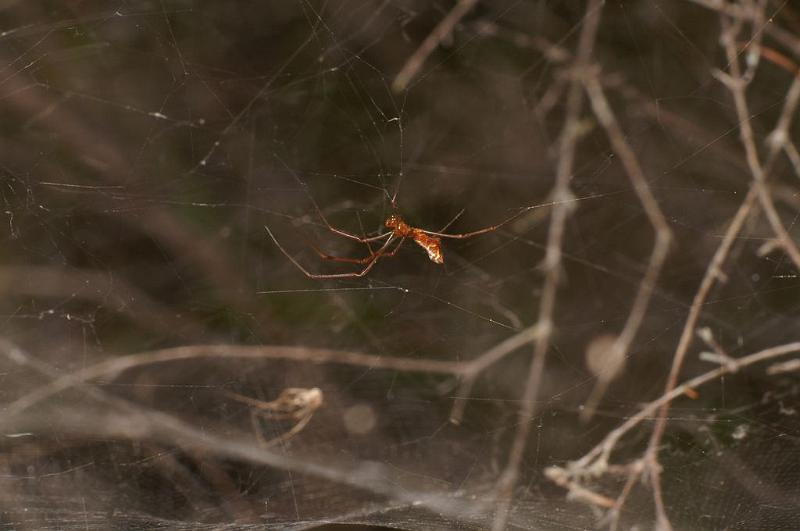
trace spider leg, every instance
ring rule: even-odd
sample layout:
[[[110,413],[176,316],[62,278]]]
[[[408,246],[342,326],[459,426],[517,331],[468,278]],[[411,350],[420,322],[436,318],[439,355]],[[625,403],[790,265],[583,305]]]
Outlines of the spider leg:
[[[309,246],[323,259],[340,262],[360,264],[367,264],[376,257],[379,253],[381,258],[394,256],[402,244],[406,237],[404,236],[399,241],[395,248],[389,252],[372,251],[370,247],[370,255],[363,258],[355,258],[341,257],[330,255],[318,249],[318,248],[309,242]],[[387,246],[384,246],[380,249],[383,249]]]
[[[359,227],[362,235],[366,236],[366,232],[365,232],[361,218],[357,210],[356,212],[357,218],[359,223]],[[373,250],[371,245],[369,241],[365,242],[365,243],[371,255],[373,254]]]
[[[311,196],[310,198],[318,215],[330,231],[341,236],[357,241],[360,243],[367,243],[379,240],[392,233],[390,232],[372,237],[361,237],[347,232],[332,226],[314,199]]]
[[[462,208],[462,210],[452,219],[443,227],[439,230],[441,232],[445,231],[462,216],[466,210],[466,208]]]
[[[399,249],[402,245],[406,239],[406,236],[402,236],[399,242],[392,251],[383,254],[382,257],[392,257],[396,255]]]
[[[235,393],[227,391],[222,391],[223,395],[229,398],[248,405],[261,409],[271,409],[273,406],[273,402],[268,402],[259,400]]]
[[[301,431],[306,426],[313,416],[313,411],[304,416],[290,429],[286,432],[268,441],[264,439],[263,435],[259,430],[256,434],[260,444],[264,448],[268,448],[284,442],[291,438]]]
[[[278,420],[282,419],[293,418],[294,413],[279,410],[280,404],[278,400],[268,401],[263,401],[227,391],[221,392],[227,397],[247,405],[251,406],[256,410],[261,410],[260,414],[266,418],[274,419]]]
[[[513,221],[521,216],[531,210],[548,206],[552,206],[552,203],[547,203],[545,204],[526,207],[499,223],[485,228],[465,233],[457,234],[452,234],[435,232],[417,229],[424,233],[433,236],[437,236],[442,238],[463,239],[488,233],[498,229]]]
[[[363,243],[376,241],[385,237],[389,233],[367,238],[358,236],[336,228],[331,225],[311,193],[309,192],[308,187],[298,176],[286,162],[276,155],[275,156],[278,160],[293,177],[304,190],[307,196],[320,218],[330,231],[341,236]]]
[[[262,428],[259,422],[259,410],[253,409],[250,413],[250,419],[253,430],[256,437],[261,447],[267,447],[269,443],[264,437],[262,432]]]
[[[309,271],[303,266],[292,256],[288,252],[278,241],[266,225],[265,229],[272,240],[281,252],[302,272],[308,277],[314,279],[325,279],[348,278],[353,278],[362,277],[368,273],[385,253],[391,242],[394,242],[394,234],[391,232],[386,241],[371,257],[364,268],[360,271],[346,273],[324,274],[316,274]]]
[[[310,247],[323,259],[340,262],[360,264],[365,264],[374,258],[376,252],[372,250],[368,242],[363,242],[369,247],[370,255],[363,258],[358,258],[340,257],[329,254],[321,250],[312,243],[311,242],[307,242]],[[392,234],[388,233],[385,236]]]

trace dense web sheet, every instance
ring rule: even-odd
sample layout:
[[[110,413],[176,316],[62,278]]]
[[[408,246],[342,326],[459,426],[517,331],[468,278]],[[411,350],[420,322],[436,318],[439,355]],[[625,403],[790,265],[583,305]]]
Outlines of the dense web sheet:
[[[582,1],[228,1],[59,2],[0,0],[0,449],[0,527],[11,529],[334,529],[337,523],[397,529],[797,529],[800,525],[800,345],[797,108],[800,97],[800,9],[782,0],[622,2]],[[418,232],[391,231],[385,220],[398,215]]]

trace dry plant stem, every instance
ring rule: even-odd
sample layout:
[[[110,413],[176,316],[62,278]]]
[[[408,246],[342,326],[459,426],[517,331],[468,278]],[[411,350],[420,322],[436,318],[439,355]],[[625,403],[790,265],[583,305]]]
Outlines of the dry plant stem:
[[[766,24],[765,31],[767,35],[768,35],[778,43],[787,48],[796,56],[800,56],[800,41],[797,34],[778,25],[779,24]]]
[[[596,76],[587,76],[583,81],[595,115],[603,126],[615,152],[619,158],[654,230],[655,238],[647,269],[641,281],[633,304],[625,324],[613,346],[619,356],[626,356],[646,312],[656,283],[668,251],[672,234],[664,216],[649,188],[643,171],[632,149],[626,140],[606,97],[599,81]],[[582,416],[589,419],[594,412],[588,405]]]
[[[753,178],[753,185],[758,192],[759,200],[771,227],[783,249],[787,253],[797,269],[800,270],[800,251],[786,230],[776,210],[768,189],[765,184],[766,176],[758,155],[754,135],[750,121],[750,114],[745,93],[747,85],[747,79],[743,76],[739,65],[735,41],[736,35],[736,25],[732,25],[723,18],[723,25],[722,40],[729,63],[730,75],[720,74],[719,78],[732,94],[734,101],[740,128],[740,136],[746,154],[746,158]]]
[[[195,451],[193,457],[197,464],[202,466],[202,474],[211,480],[222,491],[227,493],[222,503],[234,512],[239,514],[238,519],[256,522],[257,515],[243,500],[235,489],[230,484],[230,480],[220,468],[213,465],[213,461],[199,456]],[[61,374],[59,370],[52,366],[33,357],[10,341],[0,335],[0,353],[20,365],[30,368],[39,373],[51,378],[56,378]],[[83,393],[93,398],[99,403],[115,406],[122,412],[131,412],[142,411],[139,407],[131,403],[113,396],[94,386],[88,385],[80,388]],[[178,477],[182,476],[187,481],[194,483],[196,480],[194,476],[183,471],[183,466],[178,464],[172,456],[167,455],[162,457],[164,463],[170,468],[170,473]],[[174,483],[180,488],[180,480]]]
[[[117,357],[59,377],[6,405],[0,413],[0,422],[29,408],[58,393],[100,377],[114,378],[123,372],[132,368],[156,363],[203,358],[230,359],[279,359],[310,363],[336,363],[402,371],[428,372],[442,374],[461,375],[464,369],[465,363],[407,358],[396,358],[363,354],[354,352],[289,346],[243,346],[209,345],[207,346],[185,346]],[[26,366],[26,361],[11,358],[16,362]]]
[[[234,459],[309,475],[401,501],[411,505],[417,505],[421,502],[432,509],[455,518],[473,517],[485,511],[483,504],[472,501],[467,503],[431,492],[422,492],[385,480],[391,474],[380,465],[372,462],[345,469],[333,467],[328,463],[317,463],[307,458],[300,459],[278,454],[231,437],[217,437],[205,429],[200,430],[168,414],[144,408],[109,394],[93,386],[84,386],[81,390],[102,404],[110,406],[108,411],[89,415],[81,408],[60,407],[57,416],[50,417],[31,414],[12,417],[6,410],[0,418],[0,431],[43,431],[55,424],[63,427],[63,431],[94,437],[120,437],[135,441],[149,440],[223,458]],[[32,357],[8,341],[0,337],[0,354],[18,364],[52,377],[58,374],[56,370]],[[173,359],[162,355],[162,361]]]
[[[0,413],[0,421],[5,417],[19,413],[62,391],[101,377],[113,378],[130,369],[152,364],[203,358],[236,359],[279,359],[313,363],[336,363],[381,369],[454,375],[468,381],[470,390],[476,378],[488,367],[522,346],[529,343],[539,335],[539,329],[535,325],[498,344],[473,360],[460,362],[379,356],[347,351],[288,346],[255,346],[201,345],[179,347],[117,357],[82,369],[66,375],[55,374],[55,379],[9,404]],[[455,404],[454,409],[463,414],[465,394],[459,393],[462,405]],[[28,363],[21,359],[15,361],[24,365]]]
[[[677,384],[678,378],[693,338],[702,308],[715,282],[721,275],[723,265],[748,216],[756,209],[756,201],[758,194],[756,187],[752,186],[745,200],[740,207],[725,234],[722,241],[708,267],[694,298],[685,324],[680,337],[666,385],[665,392],[670,392]],[[773,140],[770,144],[770,152],[765,167],[766,176],[774,165],[781,141],[788,137],[788,131],[800,97],[800,82],[795,78],[774,131],[769,136]],[[665,403],[658,414],[648,446],[647,461],[652,467],[651,473],[654,488],[660,490],[660,480],[657,461],[657,451],[664,433],[666,426],[669,403]]]
[[[609,461],[611,453],[622,436],[655,413],[662,410],[674,400],[689,391],[697,388],[726,374],[736,372],[744,367],[794,353],[800,352],[800,341],[773,347],[737,359],[730,363],[691,379],[669,391],[656,400],[648,404],[623,424],[611,432],[596,446],[580,460],[570,463],[566,468],[554,467],[546,471],[546,475],[556,483],[572,492],[581,487],[580,480],[586,476],[595,476],[609,470]],[[623,506],[635,483],[647,467],[652,467],[645,458],[632,463],[629,467],[628,477],[621,493],[603,521],[612,531],[617,529],[619,515]],[[669,521],[664,514],[658,516],[657,529],[672,529]],[[592,499],[584,496],[579,499],[595,504]],[[660,412],[656,415],[657,421],[662,418]],[[606,503],[600,503],[599,507],[606,507]],[[751,202],[755,202],[754,193]]]
[[[633,467],[629,473],[624,486],[620,494],[617,498],[613,506],[608,512],[606,518],[608,525],[610,531],[616,531],[618,527],[620,514],[627,498],[640,475],[642,467],[640,462],[633,466]]]
[[[563,234],[570,208],[567,201],[571,197],[570,184],[578,135],[578,123],[582,110],[582,89],[580,79],[588,68],[601,14],[603,0],[588,0],[567,97],[565,122],[560,136],[556,179],[552,196],[557,205],[553,207],[543,267],[545,278],[539,306],[538,319],[539,334],[534,342],[533,356],[522,395],[516,432],[512,441],[507,462],[496,487],[498,503],[492,529],[500,531],[506,528],[513,490],[516,485],[533,418],[546,356],[552,332],[552,320],[560,274]]]
[[[666,394],[670,394],[677,384],[679,375],[693,338],[701,312],[711,290],[722,274],[722,266],[756,202],[758,195],[755,187],[751,187],[744,201],[739,208],[709,264],[693,300],[674,355],[665,390]],[[661,484],[658,460],[658,449],[666,427],[670,401],[666,401],[658,413],[651,437],[645,455],[646,464],[649,472],[660,523],[665,526],[666,513],[661,495]],[[606,463],[611,450],[622,435],[635,425],[628,421],[606,437],[601,445],[602,451],[601,463]],[[594,452],[590,452],[581,462],[588,464],[587,458]],[[620,500],[624,502],[622,495]]]
[[[711,260],[693,300],[673,358],[673,361],[665,389],[666,395],[673,391],[677,384],[678,378],[693,338],[702,309],[711,290],[722,274],[722,267],[745,222],[754,207],[758,194],[753,186],[727,229],[720,245]],[[666,426],[669,401],[666,401],[658,413],[646,453],[646,463],[650,474],[657,506],[664,513],[659,515],[659,519],[666,516],[660,494],[660,474],[657,459],[657,451]],[[607,451],[604,451],[603,461],[607,461],[608,453],[621,435],[634,425],[628,425],[630,421],[622,425],[628,428],[615,430],[609,434],[604,441],[611,441],[610,445],[606,445]]]
[[[533,325],[499,343],[476,358],[465,363],[462,381],[458,389],[450,417],[451,422],[458,424],[462,421],[465,408],[475,382],[482,372],[514,351],[532,342],[540,333],[539,328]]]
[[[732,17],[740,19],[748,19],[752,17],[752,10],[746,6],[730,3],[725,0],[688,0],[691,2],[721,13],[724,13]]]
[[[316,461],[305,456],[300,458],[267,450],[242,438],[227,436],[223,437],[212,434],[206,429],[199,429],[171,415],[161,412],[139,408],[126,413],[113,409],[105,413],[93,413],[90,417],[81,409],[64,406],[60,408],[58,417],[20,416],[4,426],[15,431],[41,431],[47,429],[48,425],[57,425],[60,431],[73,435],[104,439],[111,438],[123,438],[134,442],[146,440],[208,454],[221,459],[230,459],[306,475],[405,503],[409,507],[422,505],[436,512],[458,520],[471,520],[485,513],[487,508],[484,502],[472,500],[464,501],[450,493],[444,495],[431,491],[422,491],[409,485],[404,485],[393,474],[392,470],[376,462],[363,462],[350,467],[334,466],[329,462]],[[116,401],[108,405],[118,406]]]
[[[719,13],[727,15],[734,19],[741,21],[760,19],[762,23],[761,27],[756,29],[762,31],[784,47],[789,49],[796,56],[800,56],[800,41],[796,33],[786,29],[779,25],[774,23],[774,14],[767,18],[768,23],[764,24],[763,8],[760,14],[752,1],[745,4],[736,4],[727,2],[723,0],[688,0],[691,2],[701,5]],[[785,12],[787,1],[783,0],[778,3],[777,7],[782,8],[781,12]]]
[[[752,354],[734,359],[732,364],[721,366],[686,381],[643,407],[621,425],[607,435],[604,439],[582,458],[568,465],[568,469],[576,475],[585,474],[594,474],[596,470],[601,471],[608,468],[608,464],[611,453],[622,436],[642,422],[656,413],[657,422],[660,417],[658,411],[686,393],[687,390],[695,389],[726,374],[738,371],[748,366],[791,354],[800,352],[800,341],[768,348]]]
[[[778,151],[783,150],[790,162],[797,176],[800,176],[800,157],[794,144],[789,137],[789,129],[799,103],[800,103],[800,76],[795,75],[793,82],[787,94],[784,106],[775,129],[769,136],[767,140],[769,151],[768,159],[765,165],[765,176],[769,175],[773,162]]]
[[[769,142],[771,148],[775,149],[780,147],[788,141],[789,136],[788,131],[798,105],[800,101],[800,77],[796,74],[787,94],[783,110],[777,124],[774,132],[770,134]]]
[[[800,153],[792,142],[787,141],[783,147],[785,153],[789,159],[794,171],[796,176],[800,177]]]
[[[427,59],[440,43],[449,36],[455,26],[474,6],[478,0],[459,0],[444,19],[443,18],[417,49],[408,59],[405,64],[392,83],[392,87],[395,92],[400,92],[405,90],[411,80],[417,73]]]
[[[767,370],[767,375],[773,375],[790,372],[794,372],[800,370],[800,360],[795,359],[788,361],[771,365]]]
[[[767,0],[750,0],[752,16],[751,25],[751,38],[746,44],[745,71],[741,76],[747,85],[753,78],[760,62],[762,51],[761,42],[763,34],[764,20],[764,11],[766,7]]]
[[[651,118],[676,130],[677,134],[676,139],[695,148],[697,153],[707,149],[713,150],[730,162],[745,169],[748,168],[746,162],[739,160],[740,151],[732,149],[728,144],[719,141],[721,137],[717,136],[710,137],[705,129],[693,123],[686,118],[661,105],[656,104],[648,97],[644,95],[634,86],[628,83],[614,72],[606,76],[602,76],[601,81],[605,88],[622,94],[627,100],[629,105],[635,105],[636,110],[640,109]],[[558,64],[571,58],[571,53],[559,45],[538,37],[534,42],[536,48],[546,57],[553,55],[559,58],[549,60]],[[554,84],[562,82],[561,78],[557,78]]]
[[[709,267],[694,300],[676,351],[666,388],[667,393],[675,387],[703,305],[717,277],[735,239],[754,202],[757,198],[782,246],[800,270],[800,252],[786,231],[776,211],[765,182],[767,173],[759,160],[745,95],[747,83],[741,72],[738,61],[734,27],[722,20],[724,25],[722,39],[729,65],[731,76],[721,78],[732,94],[740,124],[741,139],[745,149],[747,162],[753,177],[753,183],[748,196],[728,230]],[[650,476],[660,526],[670,529],[661,493],[660,474],[657,453],[665,428],[669,404],[665,403],[658,415],[646,453],[646,471]],[[796,95],[790,94],[779,119],[774,139],[785,137],[800,94]],[[777,150],[772,146],[766,168],[771,168]]]

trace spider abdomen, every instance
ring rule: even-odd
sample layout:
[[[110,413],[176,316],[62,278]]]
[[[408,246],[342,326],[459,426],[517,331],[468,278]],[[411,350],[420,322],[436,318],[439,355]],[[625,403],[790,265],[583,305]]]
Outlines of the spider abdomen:
[[[411,236],[418,245],[425,249],[431,261],[432,261],[438,264],[443,264],[444,260],[443,254],[441,248],[441,239],[436,236],[429,235],[419,230],[414,229],[412,232]]]

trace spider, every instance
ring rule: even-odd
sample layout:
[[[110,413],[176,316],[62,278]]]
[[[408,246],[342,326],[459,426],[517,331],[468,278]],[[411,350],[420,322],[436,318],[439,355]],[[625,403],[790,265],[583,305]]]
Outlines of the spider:
[[[319,388],[314,387],[310,389],[300,388],[285,388],[276,399],[271,401],[262,401],[234,393],[228,392],[223,393],[229,398],[254,407],[251,411],[251,422],[258,441],[262,447],[267,448],[286,441],[301,431],[311,419],[315,411],[323,405],[323,394]],[[269,420],[283,420],[296,421],[295,425],[285,433],[269,440],[264,439],[259,421],[259,417]]]
[[[535,205],[520,209],[517,213],[497,224],[467,233],[453,234],[429,231],[409,225],[400,215],[392,213],[383,224],[389,231],[372,237],[360,237],[332,226],[318,208],[318,213],[329,230],[335,234],[351,239],[367,246],[370,255],[362,258],[354,258],[334,256],[321,251],[312,244],[309,244],[321,258],[332,261],[364,265],[362,269],[350,272],[327,274],[312,273],[302,265],[282,246],[269,228],[265,226],[266,231],[279,250],[302,272],[311,279],[333,279],[363,277],[368,274],[381,258],[394,256],[407,239],[413,240],[426,251],[430,260],[439,265],[445,263],[441,245],[442,238],[465,239],[495,231],[514,220],[528,211],[545,205]],[[373,250],[370,243],[386,240],[377,250]]]

